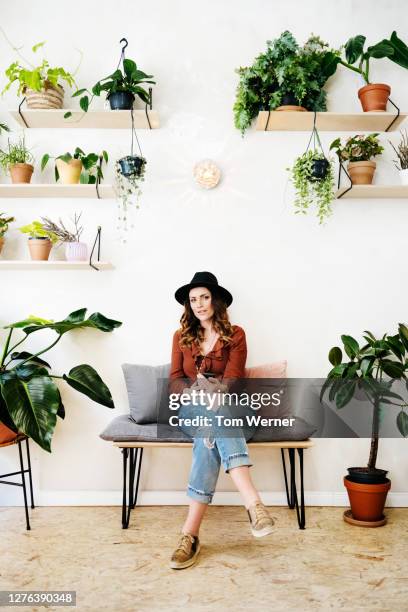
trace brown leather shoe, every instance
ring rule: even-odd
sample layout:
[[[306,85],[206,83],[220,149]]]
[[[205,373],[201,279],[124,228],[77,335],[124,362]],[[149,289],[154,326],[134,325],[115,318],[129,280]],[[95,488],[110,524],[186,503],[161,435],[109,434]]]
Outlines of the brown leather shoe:
[[[249,516],[251,528],[252,535],[255,537],[263,537],[275,531],[274,522],[270,516],[267,509],[261,501],[257,501],[249,507],[247,511]]]
[[[190,534],[186,534],[182,533],[180,537],[177,547],[171,556],[170,567],[174,569],[183,569],[192,565],[196,562],[200,548],[199,538]]]

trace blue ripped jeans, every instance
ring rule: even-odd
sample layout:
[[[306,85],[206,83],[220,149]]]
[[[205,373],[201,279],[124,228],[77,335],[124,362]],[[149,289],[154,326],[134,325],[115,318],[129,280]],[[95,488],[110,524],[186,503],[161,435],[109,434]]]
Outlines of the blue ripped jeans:
[[[209,504],[212,500],[219,474],[221,462],[226,473],[231,469],[242,466],[251,466],[246,440],[250,439],[254,434],[256,427],[249,426],[230,428],[219,426],[211,428],[188,426],[180,423],[180,429],[194,440],[192,464],[187,491],[189,497],[199,502]],[[210,417],[214,418],[215,414],[221,414],[235,416],[234,408],[223,408],[215,413],[208,410],[206,406],[189,404],[180,408],[178,412],[179,419],[198,417]]]

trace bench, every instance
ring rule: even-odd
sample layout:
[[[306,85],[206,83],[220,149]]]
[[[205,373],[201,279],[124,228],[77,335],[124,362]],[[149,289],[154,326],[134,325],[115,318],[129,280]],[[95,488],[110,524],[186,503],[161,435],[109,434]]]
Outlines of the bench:
[[[310,439],[302,441],[284,441],[248,442],[249,449],[255,447],[280,449],[288,507],[296,510],[297,521],[300,529],[305,529],[306,524],[304,494],[304,473],[303,466],[304,462],[303,451],[314,446]],[[113,440],[114,446],[120,448],[123,455],[123,486],[122,509],[122,529],[128,529],[131,511],[135,506],[137,501],[144,448],[185,448],[192,447],[192,442],[144,441],[117,441]],[[300,499],[299,503],[296,479],[296,450],[299,458]],[[289,478],[287,471],[287,465],[284,452],[287,451],[289,462]]]

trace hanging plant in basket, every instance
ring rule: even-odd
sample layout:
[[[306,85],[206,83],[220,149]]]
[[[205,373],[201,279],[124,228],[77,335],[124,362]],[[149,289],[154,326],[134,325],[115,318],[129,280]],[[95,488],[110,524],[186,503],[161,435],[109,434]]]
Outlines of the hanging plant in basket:
[[[130,155],[117,160],[115,164],[115,177],[118,201],[119,212],[118,217],[118,229],[122,230],[122,239],[126,243],[126,235],[123,234],[127,232],[129,228],[129,217],[130,207],[140,208],[140,198],[142,194],[141,184],[144,182],[146,165],[147,161],[142,155],[138,156]],[[131,223],[130,228],[134,227]]]
[[[296,191],[296,196],[294,204],[296,209],[295,214],[299,213],[306,214],[309,208],[314,205],[316,206],[319,223],[322,224],[332,214],[331,203],[334,198],[334,176],[333,161],[325,156],[324,152],[316,126],[316,113],[312,131],[305,153],[297,157],[292,167],[288,169],[291,174],[291,179]],[[313,140],[313,149],[309,148]]]

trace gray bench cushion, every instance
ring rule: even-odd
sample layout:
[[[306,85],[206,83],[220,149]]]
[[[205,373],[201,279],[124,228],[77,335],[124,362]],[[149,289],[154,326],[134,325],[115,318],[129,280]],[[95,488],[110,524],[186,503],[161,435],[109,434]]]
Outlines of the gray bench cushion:
[[[115,442],[132,441],[183,442],[190,441],[190,438],[180,431],[168,425],[160,424],[160,438],[158,438],[158,428],[157,424],[138,424],[127,414],[118,416],[112,420],[100,435],[102,439]],[[259,428],[249,442],[278,441],[299,441],[308,439],[317,429],[313,427],[297,416],[293,427],[277,427],[270,429]]]

